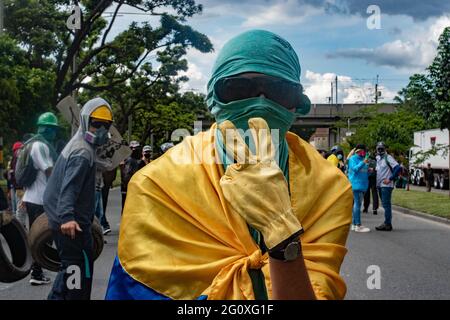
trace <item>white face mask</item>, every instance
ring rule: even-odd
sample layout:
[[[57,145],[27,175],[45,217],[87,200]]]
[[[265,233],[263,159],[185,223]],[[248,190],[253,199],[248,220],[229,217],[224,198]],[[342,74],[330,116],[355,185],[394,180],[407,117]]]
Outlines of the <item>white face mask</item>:
[[[343,156],[340,154],[338,154],[337,157],[339,160],[342,160]]]

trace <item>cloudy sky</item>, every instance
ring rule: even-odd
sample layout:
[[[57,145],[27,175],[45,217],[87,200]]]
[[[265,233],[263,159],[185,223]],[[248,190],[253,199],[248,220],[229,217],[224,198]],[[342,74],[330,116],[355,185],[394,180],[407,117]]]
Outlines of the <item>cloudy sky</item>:
[[[429,65],[435,54],[439,35],[446,26],[450,26],[450,1],[446,0],[252,0],[196,0],[203,5],[203,13],[188,20],[189,24],[198,31],[207,35],[213,43],[215,51],[209,54],[203,54],[193,49],[188,52],[189,69],[186,74],[190,79],[183,89],[204,92],[216,55],[226,41],[245,30],[254,29],[265,29],[279,34],[291,43],[299,56],[302,69],[301,81],[313,103],[326,103],[330,94],[332,81],[338,76],[339,102],[369,102],[373,100],[375,79],[379,74],[379,87],[382,92],[382,101],[390,102],[399,90],[407,84],[409,76],[414,73],[421,72]],[[381,13],[379,29],[369,28],[373,11],[366,13],[370,5],[377,5]],[[144,21],[146,17],[126,15],[118,20],[117,31],[132,21]],[[131,11],[125,7],[123,11]]]

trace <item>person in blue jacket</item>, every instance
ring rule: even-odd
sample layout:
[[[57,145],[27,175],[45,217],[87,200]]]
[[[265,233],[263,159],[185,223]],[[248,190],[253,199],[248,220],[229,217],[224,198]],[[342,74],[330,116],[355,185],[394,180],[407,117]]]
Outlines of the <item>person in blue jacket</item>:
[[[348,164],[348,176],[351,183],[354,197],[354,202],[352,216],[352,221],[351,230],[357,232],[369,232],[370,229],[361,225],[361,205],[364,194],[368,187],[368,173],[369,161],[365,145],[361,144],[358,144],[355,149],[354,155],[349,159]]]

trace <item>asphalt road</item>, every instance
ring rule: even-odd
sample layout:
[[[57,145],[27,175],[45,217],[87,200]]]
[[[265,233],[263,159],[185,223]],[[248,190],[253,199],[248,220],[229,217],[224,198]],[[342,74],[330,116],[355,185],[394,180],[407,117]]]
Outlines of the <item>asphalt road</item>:
[[[363,234],[351,233],[347,243],[349,251],[344,261],[341,272],[348,286],[346,299],[359,299],[363,300],[384,299],[450,299],[450,226],[415,217],[394,212],[393,224],[395,231],[386,233],[375,231],[374,227],[383,221],[382,214],[383,210],[379,210],[379,215],[362,214],[362,223],[371,228],[371,232]],[[92,299],[104,299],[110,272],[117,248],[118,233],[120,218],[120,192],[116,189],[111,192],[107,213],[113,232],[104,238],[108,241],[101,255],[95,264]],[[0,299],[21,299],[40,300],[45,299],[52,285],[35,287],[30,286],[27,278],[13,284],[0,284]],[[378,274],[372,270],[380,271],[380,282],[373,281],[373,277]],[[369,284],[375,284],[376,288],[369,289],[367,283],[369,278]],[[56,273],[46,272],[53,279]]]

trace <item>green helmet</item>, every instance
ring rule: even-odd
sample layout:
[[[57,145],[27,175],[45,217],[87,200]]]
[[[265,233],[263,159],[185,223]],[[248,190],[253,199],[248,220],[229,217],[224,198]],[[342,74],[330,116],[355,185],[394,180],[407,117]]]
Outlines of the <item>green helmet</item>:
[[[58,127],[58,120],[56,116],[51,112],[46,112],[39,116],[37,124],[37,126],[54,126]]]

